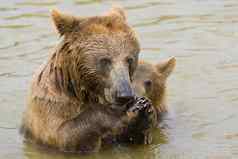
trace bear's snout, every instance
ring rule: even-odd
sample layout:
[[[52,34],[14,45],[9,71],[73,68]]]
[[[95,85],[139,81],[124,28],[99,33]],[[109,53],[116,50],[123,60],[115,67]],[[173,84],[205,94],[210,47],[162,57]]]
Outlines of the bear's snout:
[[[116,103],[121,103],[123,104],[128,102],[132,100],[134,100],[135,95],[134,92],[131,87],[129,82],[125,80],[122,81],[121,82],[120,80],[119,85],[117,90],[115,90],[115,99]]]
[[[130,81],[129,74],[125,68],[125,70],[121,69],[120,69],[116,71],[115,70],[116,74],[113,83],[114,87],[113,88],[113,97],[115,102],[119,104],[125,104],[132,100],[134,100],[135,96],[134,89],[133,91],[132,85]]]

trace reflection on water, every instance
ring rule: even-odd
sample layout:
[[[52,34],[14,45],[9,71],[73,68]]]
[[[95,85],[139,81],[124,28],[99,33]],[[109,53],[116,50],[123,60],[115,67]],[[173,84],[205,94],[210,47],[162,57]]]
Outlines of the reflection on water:
[[[120,159],[141,158],[184,159],[225,159],[238,158],[238,128],[237,123],[238,115],[238,62],[237,46],[238,36],[238,0],[211,0],[207,1],[195,0],[135,0],[74,0],[70,1],[50,0],[37,1],[29,0],[4,0],[0,7],[0,100],[1,104],[0,111],[0,158],[54,159],[79,158],[77,154],[63,154],[47,150],[28,144],[23,143],[18,131],[22,112],[24,110],[26,91],[34,69],[45,60],[58,40],[49,17],[49,9],[56,8],[76,14],[87,16],[99,14],[110,8],[112,3],[122,4],[128,12],[128,21],[139,33],[142,47],[141,58],[152,62],[156,62],[174,55],[178,61],[176,70],[169,80],[168,104],[170,108],[170,116],[166,119],[164,129],[154,131],[155,140],[153,144],[148,146],[117,146],[99,153],[88,156],[80,156],[80,158],[99,159],[116,158]]]
[[[167,143],[166,138],[163,133],[159,130],[156,130],[156,134],[155,141],[158,144],[154,144],[150,146],[142,145],[135,145],[128,147],[122,145],[118,145],[114,147],[106,149],[105,148],[102,152],[89,155],[81,155],[80,158],[83,159],[100,159],[98,158],[105,159],[109,159],[113,158],[117,159],[134,158],[143,159],[156,158],[160,157],[160,152],[157,152],[156,147],[159,146],[158,143],[165,144]],[[51,159],[51,158],[58,159],[66,159],[64,158],[70,159],[74,159],[79,158],[79,154],[73,154],[61,153],[57,151],[46,148],[41,147],[27,143],[25,143],[23,148],[24,156],[28,159],[40,159],[44,158]]]

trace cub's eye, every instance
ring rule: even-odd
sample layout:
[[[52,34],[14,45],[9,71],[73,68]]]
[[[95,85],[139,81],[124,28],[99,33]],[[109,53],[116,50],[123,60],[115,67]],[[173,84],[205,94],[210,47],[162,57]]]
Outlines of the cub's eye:
[[[152,81],[150,80],[145,80],[144,82],[144,86],[147,88],[151,88],[152,84]]]

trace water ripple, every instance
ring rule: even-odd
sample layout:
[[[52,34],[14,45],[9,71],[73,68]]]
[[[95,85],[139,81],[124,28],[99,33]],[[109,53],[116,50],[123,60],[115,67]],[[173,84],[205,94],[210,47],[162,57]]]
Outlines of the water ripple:
[[[127,6],[124,8],[130,10],[134,10],[137,9],[135,10],[146,8],[153,6],[160,5],[170,5],[173,3],[165,2],[146,2],[148,3],[139,4],[137,5]]]
[[[37,1],[39,2],[33,1],[31,2],[19,2],[15,4],[18,6],[38,6],[36,7],[45,6],[49,6],[56,5],[60,2],[57,1],[53,1],[47,2],[48,1],[43,2]]]
[[[98,3],[102,1],[103,0],[76,0],[73,2],[77,5],[85,5],[94,3]]]
[[[12,7],[14,8],[1,7],[0,8],[0,12],[4,12],[13,11],[17,10],[17,8]]]
[[[0,50],[8,49],[14,47],[18,46],[19,44],[19,42],[14,42],[14,43],[6,46],[0,47]]]
[[[49,33],[45,34],[42,34],[38,36],[35,38],[30,39],[26,40],[16,41],[14,43],[4,46],[0,47],[0,50],[5,50],[19,46],[24,45],[22,44],[27,44],[27,43],[29,44],[33,42],[37,42],[43,39],[45,39],[49,38],[56,35],[54,34],[56,33]]]
[[[16,25],[13,24],[11,25],[0,25],[0,28],[5,29],[19,29],[28,28],[34,26],[31,24],[24,24],[26,25],[22,24],[14,24]]]
[[[25,13],[23,14],[12,16],[5,17],[4,19],[9,20],[13,20],[23,18],[45,18],[49,17],[49,14],[47,13],[48,14],[44,13]]]
[[[15,72],[3,72],[5,73],[0,73],[0,77],[15,77],[13,78],[20,77],[27,77],[31,74],[18,74]]]
[[[167,16],[161,16],[157,18],[149,19],[148,20],[146,19],[142,20],[142,22],[132,25],[135,27],[142,27],[154,25],[158,24],[164,21],[174,20],[175,19],[179,18],[179,16],[174,15],[171,15]]]

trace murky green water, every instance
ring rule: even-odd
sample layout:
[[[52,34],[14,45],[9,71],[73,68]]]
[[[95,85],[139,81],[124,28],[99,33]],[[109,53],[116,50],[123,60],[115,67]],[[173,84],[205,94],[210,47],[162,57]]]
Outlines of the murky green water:
[[[121,158],[126,159],[136,158],[177,159],[238,159],[238,30],[238,0],[123,0],[119,1],[95,0],[76,0],[72,1],[54,0],[37,1],[33,0],[1,0],[0,7],[0,103],[0,158],[11,159],[56,159],[85,158],[90,159],[94,158],[101,159]],[[49,10],[55,7],[74,14],[88,16],[102,13],[110,7],[112,3],[120,4],[126,8],[130,24],[139,32],[142,47],[141,58],[155,62],[173,56],[177,57],[177,67],[175,72],[169,80],[169,92],[168,103],[170,107],[170,114],[166,122],[166,129],[156,131],[154,135],[156,139],[152,145],[146,146],[118,147],[88,156],[69,155],[46,151],[23,143],[18,131],[25,102],[26,91],[34,69],[47,58],[48,54],[56,43],[58,38],[54,31],[49,16]]]

